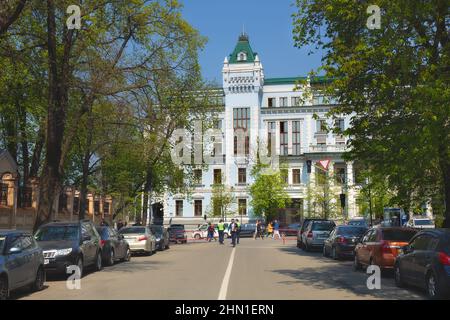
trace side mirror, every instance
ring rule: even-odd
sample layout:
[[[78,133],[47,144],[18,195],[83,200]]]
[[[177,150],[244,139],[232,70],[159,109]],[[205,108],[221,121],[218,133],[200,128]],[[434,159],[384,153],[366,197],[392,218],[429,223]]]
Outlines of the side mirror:
[[[9,252],[10,255],[18,254],[22,252],[22,249],[15,247],[14,247],[10,249]]]

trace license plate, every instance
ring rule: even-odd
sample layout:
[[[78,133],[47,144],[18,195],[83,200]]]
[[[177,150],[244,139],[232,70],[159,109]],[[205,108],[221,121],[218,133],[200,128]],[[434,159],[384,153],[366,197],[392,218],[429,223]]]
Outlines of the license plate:
[[[45,265],[49,264],[49,259],[44,259],[44,265]]]

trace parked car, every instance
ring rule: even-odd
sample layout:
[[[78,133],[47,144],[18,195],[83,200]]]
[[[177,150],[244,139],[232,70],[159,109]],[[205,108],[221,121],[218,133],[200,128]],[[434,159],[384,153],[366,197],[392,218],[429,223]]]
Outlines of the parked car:
[[[156,245],[158,249],[158,250],[163,251],[170,248],[169,234],[167,230],[164,226],[160,225],[156,225],[154,224],[149,226],[156,239]]]
[[[125,237],[124,238],[128,243],[131,253],[145,253],[143,254],[151,255],[156,252],[156,239],[153,233],[151,232],[150,227],[146,226],[132,226],[128,227],[124,227],[118,232]]]
[[[334,222],[330,220],[312,220],[308,225],[302,235],[303,249],[307,251],[311,251],[313,249],[317,248],[322,250],[325,241],[329,236],[330,232],[332,231],[335,226]]]
[[[407,227],[419,229],[433,229],[435,228],[435,224],[434,221],[428,218],[411,218],[406,224]]]
[[[4,300],[8,298],[10,293],[14,290],[30,285],[33,291],[39,291],[43,289],[46,277],[44,266],[44,258],[42,250],[37,244],[30,233],[13,230],[0,230],[0,300]]]
[[[93,266],[97,272],[102,269],[102,256],[101,239],[93,224],[89,219],[75,222],[54,222],[41,226],[35,234],[35,238],[39,245],[43,249],[46,273],[68,274],[67,268],[74,265],[78,267],[82,277],[84,268]]]
[[[341,225],[334,228],[327,239],[325,240],[323,250],[323,255],[327,257],[331,255],[332,258],[336,260],[341,258],[345,256],[349,256],[353,257],[355,247],[359,240],[365,233],[367,230],[367,228],[362,226],[357,226]]]
[[[304,232],[308,226],[312,221],[324,221],[324,219],[319,219],[309,218],[305,218],[307,219],[303,219],[303,220],[300,224],[300,226],[297,233],[297,246],[298,248],[302,248],[304,247],[303,238],[302,236]]]
[[[256,223],[247,223],[245,224],[241,224],[240,234],[239,232],[240,239],[241,238],[250,237],[252,237],[255,235],[256,227]],[[263,230],[263,235],[265,232],[266,226],[263,224],[261,224],[261,230]]]
[[[172,224],[168,229],[169,234],[169,238],[171,242],[180,243],[187,243],[187,234],[186,234],[184,225],[180,224]]]
[[[362,266],[373,265],[377,265],[381,268],[393,268],[395,259],[401,250],[402,247],[408,244],[412,237],[416,234],[416,230],[410,228],[398,227],[376,227],[368,230],[364,235],[359,243],[355,247],[354,261],[353,266],[354,270],[359,270]]]
[[[197,240],[204,239],[206,239],[208,235],[208,229],[209,225],[208,224],[204,224],[202,225],[192,232],[192,237]],[[215,228],[214,237],[217,238],[219,237],[217,227]],[[227,232],[229,231],[224,231]]]
[[[429,297],[433,299],[437,298],[450,297],[450,229],[436,229],[432,230],[424,230],[417,233],[411,240],[408,245],[402,248],[402,252],[395,261],[394,269],[395,271],[395,283],[400,287],[407,285],[415,286],[425,289]]]
[[[296,236],[300,227],[300,223],[292,223],[294,224],[290,224],[284,227],[281,227],[280,229],[280,233],[284,233],[287,236]]]
[[[101,238],[102,252],[102,257],[105,264],[111,266],[117,261],[130,261],[131,255],[131,251],[128,242],[125,240],[123,235],[118,233],[114,228],[107,226],[101,226],[96,228]]]

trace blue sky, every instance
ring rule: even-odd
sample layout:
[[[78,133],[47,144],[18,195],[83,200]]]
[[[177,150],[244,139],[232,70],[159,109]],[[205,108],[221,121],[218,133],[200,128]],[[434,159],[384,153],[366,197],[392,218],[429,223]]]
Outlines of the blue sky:
[[[320,66],[321,53],[317,52],[312,55],[308,56],[308,48],[299,49],[294,47],[294,43],[292,35],[292,21],[291,14],[296,11],[292,4],[295,0],[179,0],[184,5],[183,12],[183,17],[204,36],[209,38],[205,48],[200,54],[200,62],[205,79],[221,83],[221,69],[224,58],[232,52],[244,25],[246,32],[249,36],[252,49],[258,53],[263,65],[266,78],[277,77],[301,76]]]

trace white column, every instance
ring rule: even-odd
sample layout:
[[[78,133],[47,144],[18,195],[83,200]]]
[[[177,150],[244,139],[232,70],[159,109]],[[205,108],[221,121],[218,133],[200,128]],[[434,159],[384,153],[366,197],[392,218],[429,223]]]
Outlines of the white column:
[[[288,121],[288,154],[291,155],[292,155],[293,149],[293,145],[292,140],[293,142],[292,135],[292,121]]]
[[[276,147],[276,154],[279,155],[280,155],[280,122],[278,121],[276,121],[276,131],[275,135]]]

